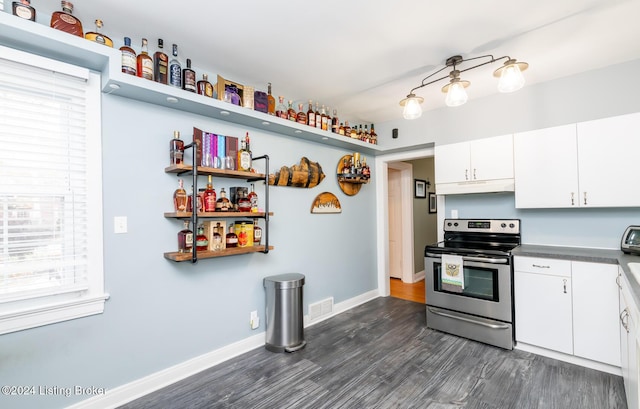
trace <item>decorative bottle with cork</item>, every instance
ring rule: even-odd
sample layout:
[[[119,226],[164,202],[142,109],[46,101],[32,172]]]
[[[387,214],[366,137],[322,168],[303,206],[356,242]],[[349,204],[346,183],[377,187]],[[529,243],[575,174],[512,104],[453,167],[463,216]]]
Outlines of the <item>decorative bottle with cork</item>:
[[[261,243],[262,233],[262,229],[258,224],[258,219],[254,219],[253,230],[253,245],[258,247]]]
[[[201,223],[197,228],[196,243],[196,250],[199,251],[204,251],[208,250],[208,239],[206,235],[204,233],[204,227]]]
[[[250,202],[250,207],[251,205],[250,211],[255,213],[258,212],[258,195],[255,193],[254,188],[254,184],[251,184],[251,191],[247,196]]]
[[[103,26],[102,20],[98,19],[95,22],[96,29],[95,32],[87,32],[85,35],[85,39],[113,48],[113,41],[107,36],[102,34],[100,31]]]
[[[82,23],[72,15],[74,5],[71,2],[62,0],[61,3],[62,11],[57,11],[52,14],[50,22],[50,26],[55,29],[63,31],[80,37],[84,37]]]
[[[203,206],[205,212],[216,212],[216,193],[213,187],[212,181],[212,177],[210,174],[208,177],[208,183],[203,195]]]
[[[35,8],[30,5],[30,0],[22,0],[18,1],[14,1],[12,5],[13,15],[17,16],[24,19],[34,21],[35,23],[36,13]]]
[[[147,39],[143,37],[142,42],[142,48],[140,53],[137,57],[137,76],[150,80],[154,81],[154,67],[153,60],[148,54],[148,46]]]
[[[224,212],[228,212],[231,208],[232,206],[230,200],[226,197],[226,193],[224,188],[222,188],[220,192],[220,197],[217,199],[216,204],[216,211]]]
[[[154,81],[164,84],[168,84],[168,63],[169,63],[167,54],[164,53],[163,48],[163,40],[158,38],[158,50],[154,54],[153,58],[154,64]]]
[[[178,188],[174,192],[173,196],[174,204],[174,210],[177,212],[183,212],[187,211],[187,194],[184,188],[183,181],[182,179],[179,179],[179,184]]]
[[[184,220],[184,228],[178,234],[178,251],[181,253],[188,253],[192,251],[193,243],[193,232],[189,228],[189,220]]]
[[[178,165],[183,163],[184,149],[184,142],[180,138],[180,131],[174,131],[174,136],[170,143],[170,165]]]
[[[137,56],[135,52],[131,47],[131,39],[128,37],[124,37],[124,45],[120,49],[122,55],[121,58],[121,67],[122,72],[128,74],[136,76],[137,74]]]
[[[269,115],[275,115],[276,105],[275,98],[272,96],[271,83],[268,83],[268,93],[267,97],[268,103],[268,107],[267,111]]]
[[[234,225],[229,226],[229,231],[226,235],[225,244],[226,244],[226,248],[233,248],[238,246],[238,238],[234,231]]]

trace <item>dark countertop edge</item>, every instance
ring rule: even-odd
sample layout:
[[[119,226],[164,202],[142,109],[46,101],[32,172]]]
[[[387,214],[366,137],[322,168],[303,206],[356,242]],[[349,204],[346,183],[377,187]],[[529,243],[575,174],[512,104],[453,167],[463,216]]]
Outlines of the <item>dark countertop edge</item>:
[[[633,262],[640,263],[640,256],[623,253],[621,250],[609,249],[587,248],[523,244],[511,251],[514,256],[547,258],[558,259],[606,264],[616,264],[621,266],[627,281],[630,285],[630,291],[634,299],[636,309],[640,309],[640,284],[631,273],[628,264]]]

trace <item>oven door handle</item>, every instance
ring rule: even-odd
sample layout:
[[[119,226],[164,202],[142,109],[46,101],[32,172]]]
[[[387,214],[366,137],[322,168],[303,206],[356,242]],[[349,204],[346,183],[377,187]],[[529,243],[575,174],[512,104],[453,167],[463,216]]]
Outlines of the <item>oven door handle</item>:
[[[462,256],[463,261],[482,262],[496,264],[508,264],[509,260],[508,258],[488,258],[480,257],[466,256]],[[437,258],[441,258],[441,255],[428,252],[424,254],[429,257]]]
[[[509,325],[503,324],[492,324],[481,322],[468,318],[448,313],[447,313],[440,309],[431,307],[427,307],[431,313],[432,312],[434,314],[470,323],[475,324],[493,329],[498,329],[496,330],[505,329],[510,329]]]

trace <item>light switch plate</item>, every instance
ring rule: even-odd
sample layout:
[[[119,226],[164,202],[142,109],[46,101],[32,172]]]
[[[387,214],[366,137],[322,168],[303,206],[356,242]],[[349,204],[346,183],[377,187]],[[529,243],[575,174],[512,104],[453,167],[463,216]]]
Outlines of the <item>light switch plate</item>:
[[[114,217],[114,233],[117,234],[122,234],[127,233],[127,217],[125,216],[118,216]]]

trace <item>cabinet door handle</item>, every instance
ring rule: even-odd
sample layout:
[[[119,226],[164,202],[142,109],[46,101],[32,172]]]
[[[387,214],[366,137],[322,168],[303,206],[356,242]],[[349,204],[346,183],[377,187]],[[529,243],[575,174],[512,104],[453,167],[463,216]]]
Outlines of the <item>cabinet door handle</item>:
[[[476,180],[477,180],[476,171],[475,167],[473,170],[473,179]]]
[[[533,267],[540,268],[550,268],[550,266],[546,265],[542,265],[532,264]]]
[[[574,196],[575,196],[574,192],[571,192],[571,204],[572,206],[575,205]]]
[[[469,170],[467,169],[465,169],[465,180],[469,180],[469,178],[468,174]]]
[[[629,316],[628,310],[626,307],[620,314],[620,318],[621,324],[626,331],[628,333],[629,333],[628,324],[628,314]]]
[[[616,277],[616,283],[619,288],[620,290],[621,288],[620,279],[620,275],[619,273]]]
[[[585,192],[587,191],[583,192],[584,201],[584,205],[587,205],[587,192]]]
[[[567,279],[563,279],[563,290],[566,295],[567,293]]]

